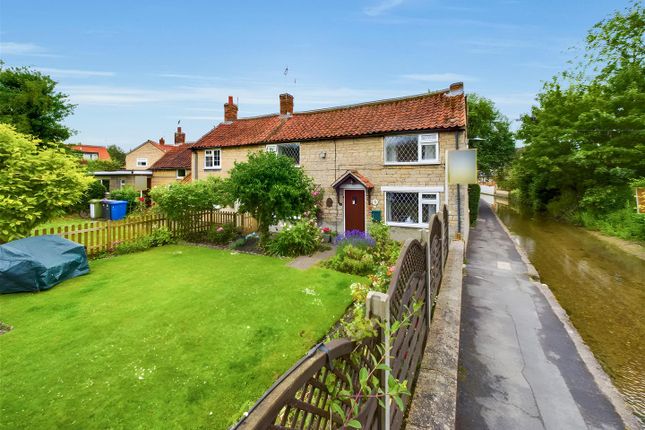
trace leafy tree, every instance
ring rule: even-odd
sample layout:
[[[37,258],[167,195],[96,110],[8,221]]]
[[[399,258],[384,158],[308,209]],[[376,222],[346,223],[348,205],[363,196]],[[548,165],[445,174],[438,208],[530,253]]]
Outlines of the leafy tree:
[[[61,148],[47,148],[40,146],[38,141],[16,131],[13,127],[6,124],[0,124],[0,199],[0,242],[5,242],[27,236],[34,227],[58,214],[81,199],[85,191],[93,179],[87,176],[75,158]]]
[[[111,158],[111,161],[118,164],[119,168],[123,168],[125,165],[126,156],[126,152],[117,145],[110,145],[106,148]]]
[[[261,152],[249,155],[248,162],[236,163],[231,171],[228,186],[229,195],[233,197],[239,204],[240,211],[250,213],[258,222],[261,244],[266,245],[269,235],[269,227],[283,221],[299,216],[308,211],[315,205],[313,181],[286,156],[278,155],[271,153]]]
[[[210,177],[204,180],[195,181],[188,183],[174,183],[168,186],[161,186],[155,187],[150,191],[150,195],[156,206],[159,210],[171,219],[180,220],[187,213],[194,211],[213,209],[216,206],[223,206],[230,203],[227,198],[224,181],[220,178]]]
[[[53,144],[62,142],[69,138],[73,133],[71,129],[63,125],[62,121],[73,112],[75,105],[69,103],[67,95],[56,91],[56,83],[48,76],[25,67],[17,68],[3,68],[0,62],[0,122],[13,125],[17,132],[31,135],[46,144]]]
[[[469,143],[470,147],[477,148],[478,168],[480,174],[489,178],[503,171],[511,162],[515,153],[515,143],[513,134],[510,130],[510,122],[505,116],[501,114],[492,101],[476,94],[468,94],[468,132],[470,139],[477,138]]]
[[[593,27],[587,38],[585,62],[571,72],[566,72],[546,83],[529,115],[522,116],[522,125],[518,135],[525,140],[526,146],[513,167],[515,185],[520,189],[523,202],[537,210],[548,209],[552,214],[575,219],[579,211],[601,214],[621,209],[632,201],[629,183],[635,179],[645,177],[645,69],[643,49],[635,40],[643,40],[645,16],[641,3],[637,2],[625,13],[618,12]],[[589,70],[596,72],[595,76],[584,75]]]

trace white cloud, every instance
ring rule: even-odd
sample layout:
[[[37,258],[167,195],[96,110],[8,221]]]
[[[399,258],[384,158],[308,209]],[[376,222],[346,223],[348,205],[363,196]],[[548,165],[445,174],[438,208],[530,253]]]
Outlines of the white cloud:
[[[46,49],[36,44],[32,43],[3,42],[0,42],[0,55],[17,55],[30,56],[53,57],[58,57],[58,55],[47,53]]]
[[[98,71],[71,69],[44,68],[38,67],[35,69],[43,73],[52,75],[58,77],[88,78],[89,77],[110,77],[115,75],[115,72]]]
[[[402,4],[404,0],[381,0],[380,2],[372,6],[367,7],[363,9],[364,13],[369,16],[377,16],[382,14]]]
[[[425,82],[442,82],[447,84],[460,81],[464,82],[468,81],[471,82],[479,80],[472,76],[455,73],[451,73],[446,73],[422,74],[405,74],[400,76],[403,78],[409,80]]]

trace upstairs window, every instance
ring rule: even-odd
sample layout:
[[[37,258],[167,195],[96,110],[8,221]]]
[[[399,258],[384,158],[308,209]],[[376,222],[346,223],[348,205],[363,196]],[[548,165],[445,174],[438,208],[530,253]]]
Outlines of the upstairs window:
[[[136,165],[139,167],[146,167],[148,164],[148,159],[146,158],[137,158],[136,161]]]
[[[204,169],[221,169],[221,149],[217,149],[205,150]]]
[[[294,161],[295,165],[300,166],[300,143],[283,143],[281,144],[274,144],[266,146],[266,151],[286,156],[290,158]]]
[[[384,152],[385,164],[433,164],[439,162],[439,148],[438,133],[428,133],[430,134],[386,136],[384,140]]]

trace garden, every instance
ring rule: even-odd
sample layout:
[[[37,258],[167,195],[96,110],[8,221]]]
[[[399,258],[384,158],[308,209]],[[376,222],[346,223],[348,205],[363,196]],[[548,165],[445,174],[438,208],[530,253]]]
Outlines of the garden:
[[[325,335],[333,324],[341,317],[352,300],[348,286],[362,278],[322,268],[313,268],[303,271],[287,267],[287,260],[196,246],[169,245],[134,254],[92,261],[90,274],[68,281],[45,293],[0,295],[1,320],[12,326],[12,330],[0,336],[0,348],[3,352],[0,378],[3,382],[3,395],[0,401],[0,425],[4,428],[96,428],[117,427],[140,428],[226,428],[268,388],[276,378]]]

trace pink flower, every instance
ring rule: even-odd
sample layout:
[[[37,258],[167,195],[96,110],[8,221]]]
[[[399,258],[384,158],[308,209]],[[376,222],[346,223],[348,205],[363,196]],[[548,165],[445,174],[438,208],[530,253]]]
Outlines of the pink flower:
[[[314,191],[312,194],[314,197],[318,195],[320,193],[318,191]]]
[[[219,227],[218,227],[216,231],[219,232],[223,232],[224,230],[225,229],[221,226]]]

